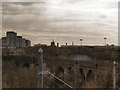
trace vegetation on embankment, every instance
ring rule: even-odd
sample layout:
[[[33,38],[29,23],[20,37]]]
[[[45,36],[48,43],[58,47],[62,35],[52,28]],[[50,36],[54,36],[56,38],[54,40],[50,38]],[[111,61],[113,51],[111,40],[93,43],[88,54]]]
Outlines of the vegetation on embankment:
[[[8,62],[3,62],[3,67],[2,76],[3,74],[2,80],[2,84],[3,88],[37,88],[38,86],[38,67],[36,66],[37,67],[32,66],[28,68],[22,67],[15,67],[15,65]],[[86,82],[84,83],[86,84],[81,85],[81,82],[80,82],[75,85],[79,85],[75,87],[80,88],[108,88],[112,88],[113,86],[113,76],[112,76],[113,74],[111,65],[106,67],[102,70],[104,71],[99,71],[95,72],[96,77],[94,77],[91,81],[91,79]],[[45,75],[44,78],[44,88],[69,88],[67,87],[63,84],[51,76],[49,75]],[[63,74],[58,71],[53,71],[55,70],[51,67],[48,67],[43,69],[46,70],[51,71],[54,75],[55,73],[55,72],[59,73],[57,74],[56,75],[67,83],[74,87],[73,81],[74,83],[74,77],[72,77],[68,79],[65,79],[69,77],[66,75],[67,73],[66,71],[64,75],[65,75],[68,77],[63,77]],[[119,81],[117,77],[117,86],[118,88]],[[77,80],[81,81],[79,77]]]

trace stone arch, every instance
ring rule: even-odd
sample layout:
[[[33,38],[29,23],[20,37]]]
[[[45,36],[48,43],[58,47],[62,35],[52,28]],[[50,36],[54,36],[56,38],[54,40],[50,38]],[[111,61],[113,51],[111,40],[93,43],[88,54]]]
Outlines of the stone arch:
[[[64,80],[64,68],[62,66],[58,66],[56,69],[55,74],[55,76],[59,77],[60,79]],[[59,84],[54,86],[56,87],[54,88],[60,88],[59,85],[62,86],[65,85],[57,79],[55,79],[55,83],[56,82]]]
[[[84,71],[81,67],[79,70],[79,78],[78,76],[79,80],[79,85],[78,86],[80,87],[84,85],[85,83],[85,76]]]
[[[83,80],[85,80],[85,76],[84,71],[81,67],[80,70],[79,68],[80,74]]]
[[[35,67],[39,65],[38,64],[34,64]]]
[[[67,79],[66,83],[68,81],[69,82],[73,82],[74,78],[73,79],[74,75],[73,72],[74,74],[74,72],[72,67],[68,67],[66,68],[67,72],[65,73],[66,74],[65,77],[66,81]]]
[[[29,63],[25,63],[24,62],[23,67],[29,68],[30,66],[30,64]]]
[[[70,73],[71,75],[72,71],[72,67],[68,67],[67,69],[69,74]]]
[[[86,81],[94,80],[94,76],[95,76],[93,71],[91,70],[90,69],[87,73],[86,77]]]
[[[59,71],[64,73],[64,68],[61,66],[59,66],[58,69]]]
[[[62,66],[58,66],[56,69],[55,74],[58,76],[62,75],[60,74],[64,75],[64,68]],[[62,76],[62,78],[63,78],[63,77]]]
[[[16,67],[20,66],[19,65],[19,63],[18,62],[14,62]]]

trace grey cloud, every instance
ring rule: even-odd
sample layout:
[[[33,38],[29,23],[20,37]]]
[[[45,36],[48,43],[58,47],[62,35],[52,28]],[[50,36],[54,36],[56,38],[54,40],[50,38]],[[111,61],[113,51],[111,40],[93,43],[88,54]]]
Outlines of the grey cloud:
[[[105,15],[100,15],[99,17],[104,19],[108,17]]]
[[[40,10],[38,10],[31,5],[36,4],[36,3],[29,2],[31,3],[25,2],[20,3],[22,2],[10,3],[7,2],[6,4],[5,1],[2,5],[3,9],[3,15],[17,15],[24,14],[22,15],[27,14],[34,14],[34,15],[38,14],[38,15],[42,13],[42,10],[43,12],[46,8],[45,7],[41,5],[42,6],[38,9]],[[43,4],[41,3],[39,3],[39,4]],[[37,4],[38,4],[38,3],[37,3]]]
[[[23,6],[30,6],[34,4],[36,4],[36,2],[28,2],[30,3],[26,2],[21,2],[17,3],[19,2],[15,2],[11,4],[13,4]]]
[[[62,43],[74,41],[78,43],[79,43],[79,39],[80,37],[84,37],[86,43],[99,43],[99,39],[100,40],[102,41],[105,35],[114,38],[116,37],[116,26],[113,26],[117,23],[115,22],[111,22],[107,19],[111,18],[109,17],[105,14],[104,13],[102,14],[94,15],[97,17],[92,16],[91,13],[88,15],[84,15],[85,12],[81,11],[82,12],[73,11],[66,9],[56,8],[54,9],[58,11],[51,12],[47,12],[48,8],[47,4],[43,3],[39,3],[39,5],[40,6],[36,8],[36,4],[38,4],[38,3],[27,3],[27,6],[26,3],[3,3],[3,33],[11,28],[20,34],[29,39],[32,40],[33,43],[41,42],[43,43],[47,43],[54,39],[58,40],[60,42],[64,42]],[[57,13],[61,13],[64,11],[65,11],[63,17],[62,15],[60,16],[58,15],[57,17]],[[111,42],[114,42],[115,40],[116,39],[112,39]],[[113,35],[110,34],[112,33]],[[79,1],[81,0],[77,0]]]

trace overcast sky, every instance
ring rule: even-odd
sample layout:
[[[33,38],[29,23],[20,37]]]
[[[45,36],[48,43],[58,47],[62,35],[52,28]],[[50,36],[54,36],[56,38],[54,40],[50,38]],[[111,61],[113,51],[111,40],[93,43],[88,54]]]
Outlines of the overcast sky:
[[[117,44],[118,42],[118,0],[39,0],[39,2],[17,2],[18,1],[16,0],[11,0],[10,2],[6,2],[2,3],[3,13],[3,21],[2,19],[3,30],[2,35],[5,36],[6,31],[15,31],[20,35],[21,35],[26,38],[31,40],[33,45],[34,44],[39,43],[43,43],[50,44],[50,43],[53,39],[61,44],[65,44],[66,43],[71,44],[72,40],[75,44],[80,44],[80,38],[83,38],[83,44],[96,45],[103,45],[104,43],[104,39],[105,35],[108,38],[107,43],[112,44]],[[13,1],[17,1],[16,2],[11,2]]]

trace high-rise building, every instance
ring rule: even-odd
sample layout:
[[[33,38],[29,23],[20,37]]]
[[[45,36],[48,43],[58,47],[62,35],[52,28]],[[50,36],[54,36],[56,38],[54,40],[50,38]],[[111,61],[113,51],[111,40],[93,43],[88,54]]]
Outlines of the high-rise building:
[[[22,46],[22,36],[17,36],[16,45],[17,48],[21,48]]]
[[[8,33],[7,31],[6,37],[3,37],[2,40],[2,47],[16,48],[19,48],[31,46],[31,41],[29,40],[24,39],[26,38],[22,38],[22,36],[17,36],[17,33],[13,32],[14,31],[9,31]]]
[[[22,38],[22,47],[25,47],[26,43],[25,45],[25,38]]]

